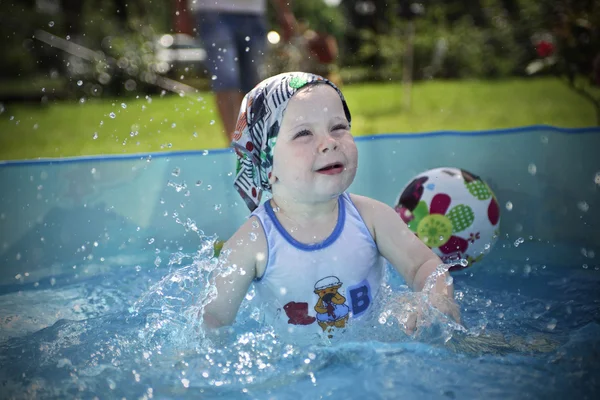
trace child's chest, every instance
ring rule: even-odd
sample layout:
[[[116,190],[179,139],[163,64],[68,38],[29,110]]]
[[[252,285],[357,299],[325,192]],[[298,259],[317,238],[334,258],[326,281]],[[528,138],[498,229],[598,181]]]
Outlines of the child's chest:
[[[308,309],[308,314],[317,319],[336,321],[346,315],[360,315],[369,307],[371,300],[381,284],[385,262],[370,245],[333,253],[327,252],[299,252],[282,257],[279,253],[269,262],[262,279],[257,283],[257,287],[270,302],[288,313],[297,308]]]

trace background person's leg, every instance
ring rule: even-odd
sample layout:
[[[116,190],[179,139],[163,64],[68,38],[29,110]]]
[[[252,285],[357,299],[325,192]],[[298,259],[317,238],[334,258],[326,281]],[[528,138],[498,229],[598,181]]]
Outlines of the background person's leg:
[[[216,92],[216,99],[219,112],[227,139],[230,143],[235,127],[239,113],[240,106],[244,96],[245,95],[238,90],[229,90],[225,91]]]
[[[267,49],[267,43],[266,39],[267,31],[267,27],[265,17],[261,15],[240,15],[238,20],[235,41],[238,50],[241,75],[241,90],[246,93],[253,89],[256,85],[266,77],[262,76],[263,66]]]
[[[206,65],[211,79],[211,85],[216,97],[218,111],[227,141],[230,142],[235,126],[239,111],[240,104],[244,94],[241,92],[240,71],[238,63],[234,34],[235,25],[227,22],[230,15],[213,12],[204,12],[197,15],[200,37],[204,45],[207,55]]]

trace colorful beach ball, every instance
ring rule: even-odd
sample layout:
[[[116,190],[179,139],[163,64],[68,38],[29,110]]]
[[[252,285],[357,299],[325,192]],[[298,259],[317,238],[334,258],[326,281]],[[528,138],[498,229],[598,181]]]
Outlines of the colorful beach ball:
[[[395,209],[411,230],[446,263],[453,265],[452,270],[464,268],[480,260],[491,250],[499,235],[500,211],[497,200],[488,185],[479,177],[461,169],[453,168],[437,168],[425,172],[415,177],[404,189],[399,197]],[[468,261],[467,265],[459,264],[462,259]]]

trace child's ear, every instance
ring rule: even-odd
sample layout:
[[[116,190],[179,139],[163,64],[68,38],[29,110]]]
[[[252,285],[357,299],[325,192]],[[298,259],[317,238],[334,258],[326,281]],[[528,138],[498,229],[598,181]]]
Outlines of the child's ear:
[[[277,178],[275,174],[271,172],[269,175],[268,180],[270,185],[272,186],[277,182]]]

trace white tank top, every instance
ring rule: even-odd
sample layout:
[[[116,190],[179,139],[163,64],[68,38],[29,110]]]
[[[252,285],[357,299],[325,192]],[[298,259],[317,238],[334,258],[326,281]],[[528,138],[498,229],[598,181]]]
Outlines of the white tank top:
[[[189,9],[192,11],[210,11],[227,12],[238,13],[261,14],[266,14],[266,0],[188,0]]]
[[[266,322],[275,326],[277,332],[287,332],[300,337],[333,336],[335,330],[345,328],[352,320],[366,316],[381,285],[386,262],[379,252],[373,238],[349,195],[345,193],[338,198],[338,219],[332,234],[322,242],[310,245],[297,242],[280,224],[268,200],[251,214],[259,219],[265,232],[268,249],[266,269],[261,278],[257,278],[254,286],[258,300],[262,303]]]

